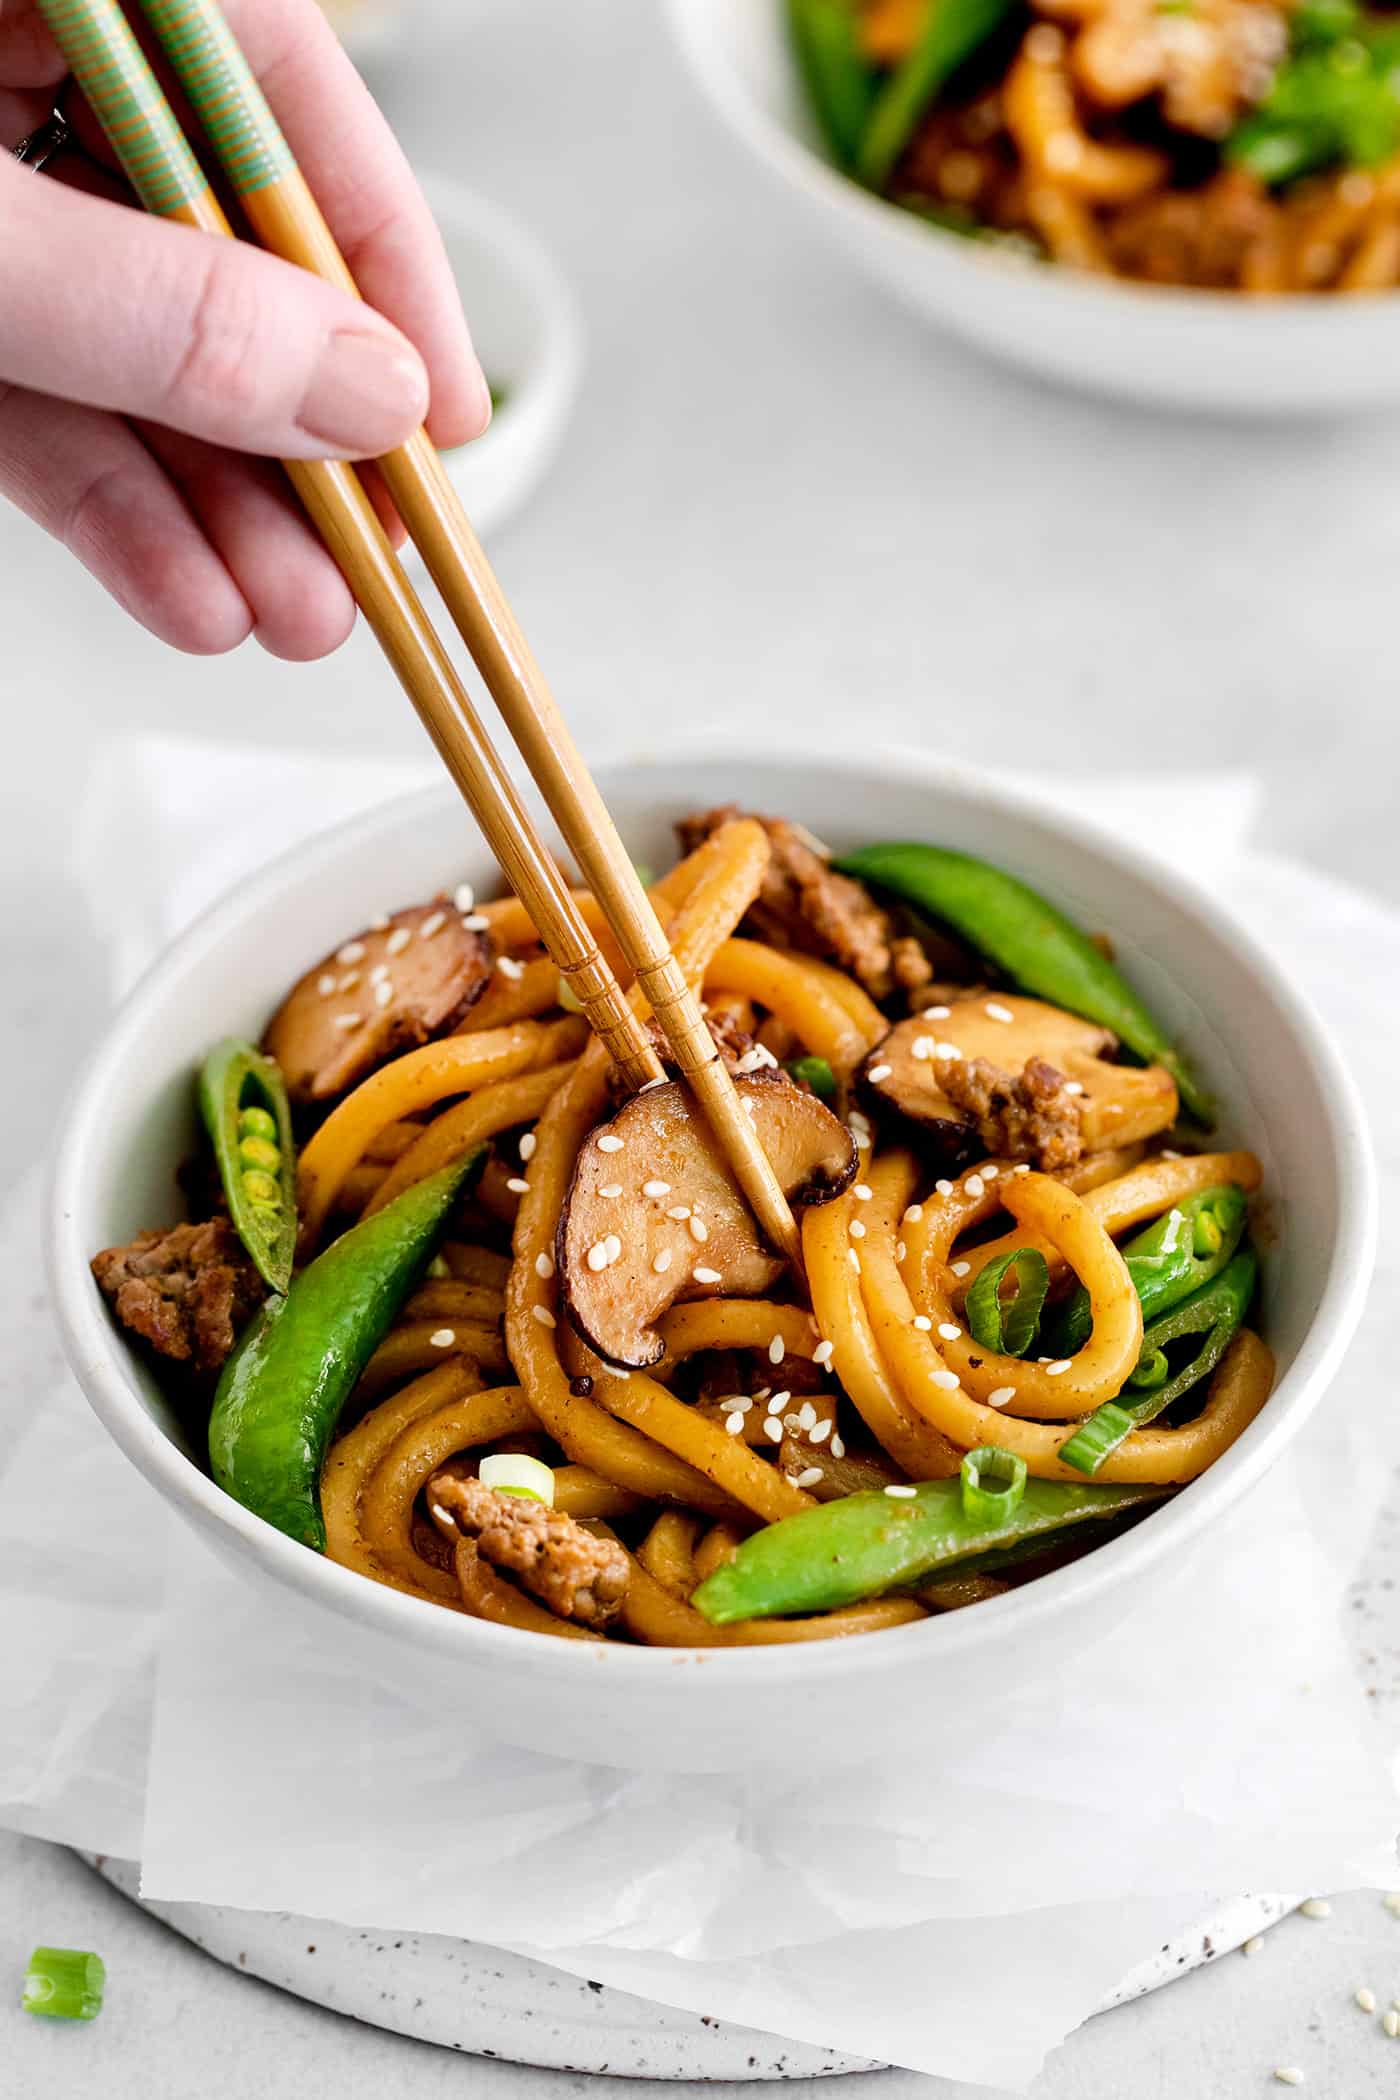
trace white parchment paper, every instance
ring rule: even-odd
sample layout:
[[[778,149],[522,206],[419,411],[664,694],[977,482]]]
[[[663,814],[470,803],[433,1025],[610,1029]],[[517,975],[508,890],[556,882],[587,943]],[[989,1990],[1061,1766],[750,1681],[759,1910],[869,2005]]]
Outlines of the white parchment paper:
[[[1340,1611],[1400,1450],[1376,1311],[1304,1440],[1184,1575],[1156,1578],[1084,1656],[1051,1650],[992,1734],[967,1710],[931,1760],[919,1743],[897,1744],[888,1763],[808,1781],[641,1777],[500,1748],[431,1681],[413,1705],[362,1678],[231,1576],[171,1521],[107,1441],[61,1367],[41,1306],[31,1185],[0,1220],[0,1274],[32,1277],[0,1400],[6,1422],[31,1421],[0,1488],[0,1620],[9,1702],[0,1713],[0,1818],[39,1834],[143,1859],[147,1893],[477,1938],[673,2004],[948,2077],[1017,2088],[1124,1973],[1219,1895],[1392,1882],[1397,1811],[1389,1752],[1367,1711]],[[103,771],[82,823],[94,912],[124,983],[179,923],[272,849],[424,775],[356,761],[284,760],[274,781],[253,753],[146,743]],[[1247,780],[1076,784],[1056,798],[1187,851],[1208,830],[1236,909],[1324,1003],[1372,1101],[1384,1176],[1400,1194],[1400,1121],[1386,1099],[1400,1007],[1400,920],[1357,894],[1242,849],[1255,797]],[[145,867],[110,924],[103,869]]]

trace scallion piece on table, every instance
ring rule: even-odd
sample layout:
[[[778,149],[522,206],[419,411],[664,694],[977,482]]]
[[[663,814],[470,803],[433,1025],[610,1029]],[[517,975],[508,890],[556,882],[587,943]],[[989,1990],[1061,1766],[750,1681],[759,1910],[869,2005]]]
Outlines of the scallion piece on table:
[[[553,1507],[555,1495],[555,1482],[553,1470],[541,1461],[525,1453],[502,1453],[483,1457],[478,1468],[478,1476],[482,1484],[497,1492],[515,1495],[538,1501]]]
[[[1024,1357],[1036,1335],[1049,1284],[1048,1264],[1037,1249],[1021,1248],[986,1263],[969,1290],[964,1305],[969,1332],[981,1346],[991,1351],[1015,1357]],[[1006,1295],[1002,1288],[1009,1277],[1015,1285],[1012,1295]]]
[[[982,1446],[964,1455],[960,1471],[963,1512],[973,1522],[1004,1523],[1014,1514],[1024,1495],[1027,1479],[1027,1467],[1023,1457],[996,1446]]]
[[[105,1986],[105,1966],[100,1956],[90,1951],[39,1946],[32,1951],[26,1972],[21,2003],[24,2010],[47,2018],[90,2021],[102,2010]]]

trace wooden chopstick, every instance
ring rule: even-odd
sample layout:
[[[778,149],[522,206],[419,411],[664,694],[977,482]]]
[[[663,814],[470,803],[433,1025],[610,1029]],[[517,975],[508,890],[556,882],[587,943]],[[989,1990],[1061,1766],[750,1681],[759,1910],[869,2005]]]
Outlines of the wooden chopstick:
[[[765,1234],[801,1272],[800,1236],[791,1209],[633,867],[426,432],[381,461],[392,495],[548,804],[595,894]],[[553,866],[351,469],[332,462],[286,463],[295,488],[353,590],[451,774],[593,1026],[634,1088],[662,1077],[660,1063]],[[352,276],[219,7],[211,0],[143,0],[143,5],[264,246],[358,295]],[[232,232],[115,0],[40,0],[41,10],[146,207],[226,236]]]

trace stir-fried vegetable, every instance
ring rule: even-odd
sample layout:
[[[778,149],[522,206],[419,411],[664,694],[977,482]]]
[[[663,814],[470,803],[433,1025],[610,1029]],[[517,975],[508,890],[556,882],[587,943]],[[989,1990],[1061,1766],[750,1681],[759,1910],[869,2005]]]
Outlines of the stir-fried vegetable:
[[[867,126],[875,92],[875,76],[859,48],[857,15],[849,0],[787,0],[790,40],[815,114],[835,161],[848,170],[854,167]]]
[[[215,1480],[236,1500],[297,1540],[323,1552],[326,1540],[317,1487],[325,1453],[346,1400],[407,1294],[424,1273],[457,1197],[485,1157],[480,1148],[406,1191],[384,1209],[350,1228],[295,1278],[286,1296],[269,1299],[246,1330],[220,1376],[209,1427],[209,1455]]]
[[[48,2018],[84,2021],[93,2020],[102,2010],[105,1988],[105,1965],[96,1952],[41,1946],[32,1951],[25,1974],[21,2004],[25,2011]]]
[[[1154,1420],[1215,1369],[1244,1319],[1257,1281],[1257,1256],[1248,1244],[1239,1251],[1219,1275],[1146,1329],[1139,1366],[1118,1398],[1101,1405],[1060,1449],[1060,1462],[1091,1476],[1132,1430]],[[1198,1334],[1206,1337],[1198,1351],[1174,1375],[1167,1352],[1169,1344]],[[1143,1397],[1132,1398],[1135,1388]]]
[[[922,33],[906,58],[882,85],[859,146],[858,165],[861,178],[874,189],[883,187],[924,113],[953,73],[975,53],[1013,12],[1017,0],[933,0]]]
[[[1346,0],[1311,0],[1293,17],[1290,53],[1257,108],[1236,127],[1226,144],[1226,157],[1273,187],[1331,165],[1377,166],[1400,150],[1400,26],[1363,14]]]
[[[1214,1113],[1210,1097],[1186,1060],[1118,969],[1068,917],[1018,878],[976,857],[929,844],[883,841],[863,848],[834,863],[841,871],[885,889],[948,923],[1029,992],[1110,1029],[1136,1056],[1165,1067],[1173,1077],[1184,1105],[1197,1120],[1208,1127]]]
[[[504,1452],[483,1457],[477,1470],[480,1483],[497,1492],[519,1496],[553,1507],[555,1499],[555,1477],[552,1468],[528,1453]]]
[[[1207,1189],[1173,1207],[1120,1249],[1142,1307],[1145,1321],[1151,1321],[1183,1301],[1225,1268],[1243,1237],[1248,1203],[1244,1191],[1232,1184]],[[1074,1354],[1087,1340],[1092,1328],[1088,1294],[1080,1286],[1066,1302],[1051,1325],[1046,1344],[1056,1357]]]
[[[259,1272],[274,1292],[285,1293],[291,1279],[297,1236],[294,1144],[288,1099],[279,1066],[250,1043],[232,1037],[219,1043],[206,1057],[197,1082],[200,1109],[211,1140],[232,1223]]]
[[[1024,1356],[1035,1338],[1048,1289],[1049,1271],[1044,1255],[1034,1248],[1021,1248],[987,1261],[968,1291],[964,1308],[969,1330],[975,1340],[990,1351],[1013,1357]],[[1009,1281],[1013,1287],[1009,1294],[1004,1287]]]
[[[837,1082],[833,1068],[826,1058],[814,1055],[804,1055],[789,1061],[785,1068],[797,1082],[804,1084],[824,1102],[829,1103],[834,1100],[837,1090]]]

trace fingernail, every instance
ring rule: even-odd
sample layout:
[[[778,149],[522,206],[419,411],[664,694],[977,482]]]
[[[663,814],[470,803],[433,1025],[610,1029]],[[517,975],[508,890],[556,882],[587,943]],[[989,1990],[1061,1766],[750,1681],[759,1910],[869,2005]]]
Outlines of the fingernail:
[[[377,456],[402,442],[426,415],[428,403],[427,375],[417,356],[391,338],[373,331],[343,330],[329,337],[318,361],[298,416],[299,427],[312,437],[352,456]]]

